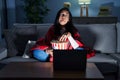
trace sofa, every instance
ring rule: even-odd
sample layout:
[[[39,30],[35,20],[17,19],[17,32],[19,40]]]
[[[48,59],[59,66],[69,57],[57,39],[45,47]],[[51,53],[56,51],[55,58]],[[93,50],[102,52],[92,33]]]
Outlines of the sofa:
[[[120,34],[119,36],[120,30],[120,24],[118,23],[110,23],[108,24],[74,24],[78,30],[81,36],[82,42],[87,46],[95,50],[96,50],[96,52],[95,56],[89,59],[87,59],[87,62],[94,62],[99,69],[103,75],[105,79],[106,80],[118,80],[120,75],[120,71],[119,67],[120,65],[119,60],[120,62],[120,57],[118,57],[120,52]],[[0,60],[0,64],[3,65],[5,65],[11,62],[30,62],[39,61],[32,57],[32,53],[29,52],[29,50],[35,43],[38,38],[43,37],[44,37],[48,29],[52,24],[53,23],[39,24],[24,24],[16,23],[12,26],[15,26],[11,29],[5,29],[4,32],[4,36],[6,44],[6,53],[4,53],[4,57]],[[28,56],[25,56],[26,55]]]

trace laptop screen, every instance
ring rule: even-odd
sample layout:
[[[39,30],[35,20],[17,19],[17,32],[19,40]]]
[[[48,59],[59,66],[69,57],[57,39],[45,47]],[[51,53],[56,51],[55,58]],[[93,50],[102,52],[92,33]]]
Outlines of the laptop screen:
[[[87,60],[86,56],[87,52],[86,50],[53,50],[53,69],[56,70],[68,70],[72,71],[76,70],[85,71],[86,69],[86,58]]]

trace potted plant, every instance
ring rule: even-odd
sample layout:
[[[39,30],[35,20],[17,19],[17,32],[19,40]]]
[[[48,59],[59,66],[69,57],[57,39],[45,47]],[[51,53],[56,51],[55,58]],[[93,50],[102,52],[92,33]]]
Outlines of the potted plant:
[[[29,23],[43,23],[44,16],[48,14],[49,10],[45,4],[45,2],[48,0],[24,0],[25,6],[24,4],[24,9],[26,17],[26,22]]]

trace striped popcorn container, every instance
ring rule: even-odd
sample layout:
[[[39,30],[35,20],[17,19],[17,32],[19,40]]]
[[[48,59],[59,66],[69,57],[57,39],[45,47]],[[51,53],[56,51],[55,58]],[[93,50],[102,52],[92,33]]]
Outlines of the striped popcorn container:
[[[55,41],[51,41],[52,47],[53,49],[57,49],[62,50],[68,49],[69,43],[67,42],[63,42]]]

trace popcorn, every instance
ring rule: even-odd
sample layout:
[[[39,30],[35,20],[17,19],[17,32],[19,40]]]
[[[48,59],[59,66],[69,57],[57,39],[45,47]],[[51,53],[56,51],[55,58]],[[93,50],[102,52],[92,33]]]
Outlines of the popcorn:
[[[51,41],[52,47],[53,49],[57,49],[62,50],[68,49],[69,43],[70,42],[64,42],[53,40]]]

